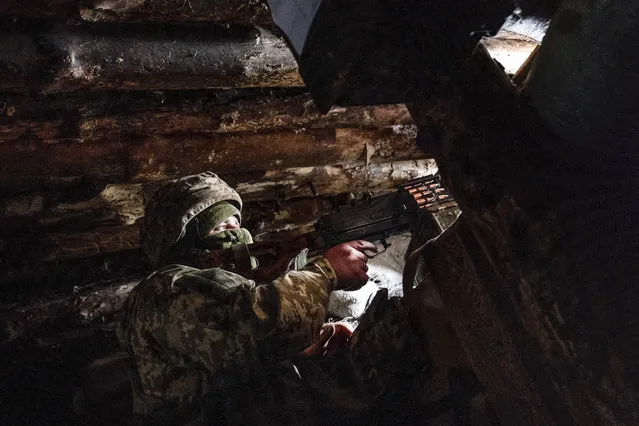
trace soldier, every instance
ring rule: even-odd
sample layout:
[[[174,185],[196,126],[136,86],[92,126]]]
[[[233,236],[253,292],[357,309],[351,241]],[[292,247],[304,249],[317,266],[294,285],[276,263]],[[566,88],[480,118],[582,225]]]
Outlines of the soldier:
[[[146,208],[142,241],[151,264],[159,269],[133,289],[125,304],[125,318],[118,330],[118,337],[130,356],[134,398],[134,415],[144,423],[197,424],[216,422],[229,423],[326,423],[327,415],[338,416],[339,410],[334,407],[335,394],[318,397],[318,386],[311,386],[301,376],[326,377],[322,370],[306,364],[303,374],[292,359],[326,354],[329,340],[344,345],[351,331],[343,325],[324,327],[319,342],[303,350],[316,339],[324,323],[330,293],[335,289],[358,288],[367,282],[367,250],[376,250],[373,244],[362,240],[337,245],[299,269],[287,272],[270,283],[256,283],[239,275],[219,268],[201,269],[193,262],[202,251],[226,248],[238,243],[252,243],[252,237],[248,230],[240,227],[242,202],[238,194],[212,172],[206,172],[173,181],[159,190]],[[358,405],[358,401],[341,398],[342,405]]]

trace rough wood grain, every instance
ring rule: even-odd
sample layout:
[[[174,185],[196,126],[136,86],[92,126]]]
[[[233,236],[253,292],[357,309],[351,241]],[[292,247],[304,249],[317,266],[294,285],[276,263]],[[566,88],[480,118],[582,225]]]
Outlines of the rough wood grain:
[[[205,135],[244,132],[272,132],[278,130],[296,129],[300,131],[324,128],[360,128],[373,130],[393,126],[395,134],[415,135],[415,129],[410,127],[411,118],[404,105],[337,108],[321,116],[308,96],[270,97],[266,95],[261,99],[235,102],[227,104],[199,106],[196,112],[189,108],[187,99],[181,105],[161,106],[153,112],[153,105],[147,106],[148,112],[136,112],[126,108],[115,114],[104,110],[101,116],[94,116],[95,112],[87,101],[62,113],[58,112],[54,121],[40,118],[52,115],[58,106],[53,104],[50,111],[42,110],[35,119],[21,119],[21,115],[31,115],[29,111],[23,113],[22,108],[30,108],[22,102],[8,106],[14,109],[12,117],[0,117],[0,143],[42,143],[46,144],[61,143],[85,143],[153,135],[171,136],[194,135]],[[48,99],[35,99],[30,102],[48,102]],[[372,139],[384,136],[371,132]],[[189,94],[185,92],[184,97],[188,99]],[[381,131],[391,133],[392,129]]]
[[[241,195],[247,199],[256,200],[281,199],[330,195],[339,194],[348,191],[353,192],[370,191],[374,193],[378,191],[389,190],[400,184],[416,177],[435,174],[438,170],[435,161],[431,159],[412,160],[384,163],[371,164],[367,167],[363,164],[352,167],[346,166],[331,166],[296,168],[276,170],[257,173],[251,176],[241,175],[225,175],[224,179],[236,188]]]
[[[236,187],[246,202],[280,202],[284,200],[321,196],[331,197],[350,192],[369,191],[373,193],[392,189],[403,182],[418,176],[431,175],[437,172],[437,166],[431,158],[421,160],[372,164],[367,167],[360,165],[354,167],[328,166],[275,170],[250,174],[234,174],[222,175],[227,181]],[[69,227],[72,223],[77,229],[83,226],[93,227],[111,225],[132,224],[142,216],[145,203],[165,181],[146,183],[110,184],[82,194],[82,188],[69,188],[69,192],[55,191],[43,191],[3,198],[0,202],[0,215],[5,225],[13,221],[31,221],[39,226],[52,229]]]
[[[60,298],[42,303],[29,306],[17,307],[5,310],[0,315],[0,328],[4,345],[31,332],[33,337],[37,336],[37,331],[46,331],[46,326],[53,322],[64,322],[64,328],[58,331],[64,333],[72,333],[69,338],[77,337],[83,328],[103,326],[113,322],[117,313],[131,290],[140,280],[136,278],[132,280],[98,286],[92,285]],[[50,339],[55,336],[45,335],[40,337]],[[64,334],[56,336],[61,339],[65,338]],[[46,340],[41,343],[46,344]]]
[[[382,129],[371,131],[325,129],[303,129],[256,133],[242,133],[195,135],[151,136],[126,136],[87,143],[62,143],[44,144],[34,141],[29,142],[0,144],[0,176],[11,177],[21,176],[42,177],[88,177],[115,182],[160,180],[195,173],[209,169],[221,174],[258,171],[276,168],[307,167],[324,165],[361,164],[425,158],[425,154],[414,146],[414,129],[410,126],[398,126],[392,129]]]
[[[100,139],[118,134],[155,134],[222,133],[257,131],[270,131],[284,129],[359,127],[364,128],[377,128],[395,125],[411,125],[410,115],[403,105],[337,108],[324,115],[319,113],[308,96],[297,96],[290,98],[276,98],[266,97],[258,102],[244,102],[219,107],[205,113],[195,114],[176,112],[144,113],[132,115],[87,119],[80,121],[78,138],[82,140]],[[38,130],[37,123],[34,123],[34,132]],[[20,126],[28,128],[29,122]],[[50,127],[57,126],[52,123]]]
[[[30,27],[20,21],[3,25],[4,34],[0,34],[0,43],[7,47],[0,52],[0,67],[5,75],[0,84],[0,90],[49,93],[74,91],[82,89],[107,90],[174,90],[218,88],[303,86],[295,60],[283,39],[263,28],[236,26],[220,26],[199,24],[179,25],[128,24],[124,25],[86,25],[47,30],[45,26],[34,24]]]
[[[133,0],[94,0],[80,7],[80,16],[84,21],[115,22],[139,20],[150,21],[206,21],[230,23],[246,23],[268,25],[274,26],[266,0],[225,0],[212,2],[208,0],[190,0],[186,2],[178,0],[147,0],[142,2]]]
[[[208,0],[189,0],[188,2],[179,0],[148,0],[144,1],[132,0],[59,0],[48,1],[40,0],[28,0],[26,1],[10,1],[6,8],[5,13],[18,16],[41,18],[47,19],[98,22],[153,21],[204,21],[230,23],[244,23],[273,25],[268,7],[265,0],[225,0],[212,2]]]

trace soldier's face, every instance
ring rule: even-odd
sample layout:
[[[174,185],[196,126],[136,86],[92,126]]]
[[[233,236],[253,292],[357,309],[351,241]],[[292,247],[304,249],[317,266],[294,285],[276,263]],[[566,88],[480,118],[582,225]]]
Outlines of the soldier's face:
[[[241,228],[239,222],[236,216],[232,215],[214,227],[209,233],[209,235],[213,235],[224,231]]]

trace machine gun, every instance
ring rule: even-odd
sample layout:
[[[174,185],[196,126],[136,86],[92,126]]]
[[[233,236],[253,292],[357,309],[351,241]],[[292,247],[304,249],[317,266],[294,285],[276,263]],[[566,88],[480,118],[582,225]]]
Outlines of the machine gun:
[[[365,240],[374,243],[378,248],[376,255],[384,251],[388,246],[387,237],[412,230],[420,214],[437,211],[457,204],[441,185],[439,175],[414,179],[401,186],[394,192],[340,206],[337,212],[322,217],[316,222],[314,231],[287,241],[265,241],[252,244],[237,244],[228,249],[206,252],[199,255],[198,263],[202,267],[220,267],[256,280],[269,280],[295,266],[289,263],[298,259],[297,255],[304,250],[312,256],[341,243],[356,240]],[[433,225],[433,237],[437,232]]]

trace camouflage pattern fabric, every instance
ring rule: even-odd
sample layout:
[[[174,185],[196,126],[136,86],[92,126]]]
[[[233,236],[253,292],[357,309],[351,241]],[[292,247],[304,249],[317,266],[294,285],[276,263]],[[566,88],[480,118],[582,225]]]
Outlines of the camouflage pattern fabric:
[[[381,294],[354,335],[349,350],[339,359],[312,359],[300,357],[300,352],[315,340],[325,319],[330,292],[336,287],[336,274],[326,259],[320,256],[307,263],[304,252],[291,263],[293,269],[271,283],[257,283],[219,268],[201,269],[180,265],[169,265],[152,274],[132,291],[124,306],[125,319],[118,329],[118,337],[130,356],[134,398],[134,411],[141,424],[285,424],[366,424],[379,418],[378,401],[386,394],[393,400],[405,399],[406,385],[422,372],[409,366],[423,365],[402,304],[399,300],[389,301],[387,293]],[[206,172],[170,182],[158,191],[146,207],[142,237],[143,247],[153,266],[166,264],[180,245],[188,246],[187,227],[195,225],[193,218],[215,204],[226,201],[241,211],[242,203],[238,194],[212,172]],[[387,420],[398,418],[392,409]]]
[[[424,403],[419,398],[430,373],[430,362],[418,337],[412,330],[408,313],[399,297],[388,298],[388,289],[379,290],[364,314],[349,341],[346,351],[338,357],[318,360],[298,360],[298,366],[302,376],[316,394],[331,402],[334,410],[339,409],[348,420],[347,424],[420,424],[426,419],[422,416]]]
[[[212,205],[203,211],[190,223],[196,223],[195,230],[200,238],[201,239],[207,237],[216,226],[231,216],[236,216],[239,222],[241,216],[240,211],[232,204],[226,201],[222,201]]]
[[[313,341],[324,322],[330,293],[336,286],[335,272],[324,257],[312,259],[301,271],[290,271],[267,285],[259,285],[236,274],[217,268],[202,270],[179,265],[170,265],[152,274],[132,291],[125,305],[126,317],[118,331],[118,337],[133,357],[134,411],[139,415],[147,415],[156,411],[176,413],[177,418],[185,419],[199,416],[198,400],[213,389],[220,388],[214,381],[226,378],[242,382],[253,366],[260,365],[263,352],[276,359],[283,359],[299,352]]]
[[[221,201],[227,201],[232,204],[241,212],[242,202],[238,193],[211,171],[189,176],[169,182],[156,192],[146,207],[142,235],[142,246],[152,265],[156,267],[167,263],[167,256],[172,246],[184,237],[186,225],[197,215],[212,205]]]

